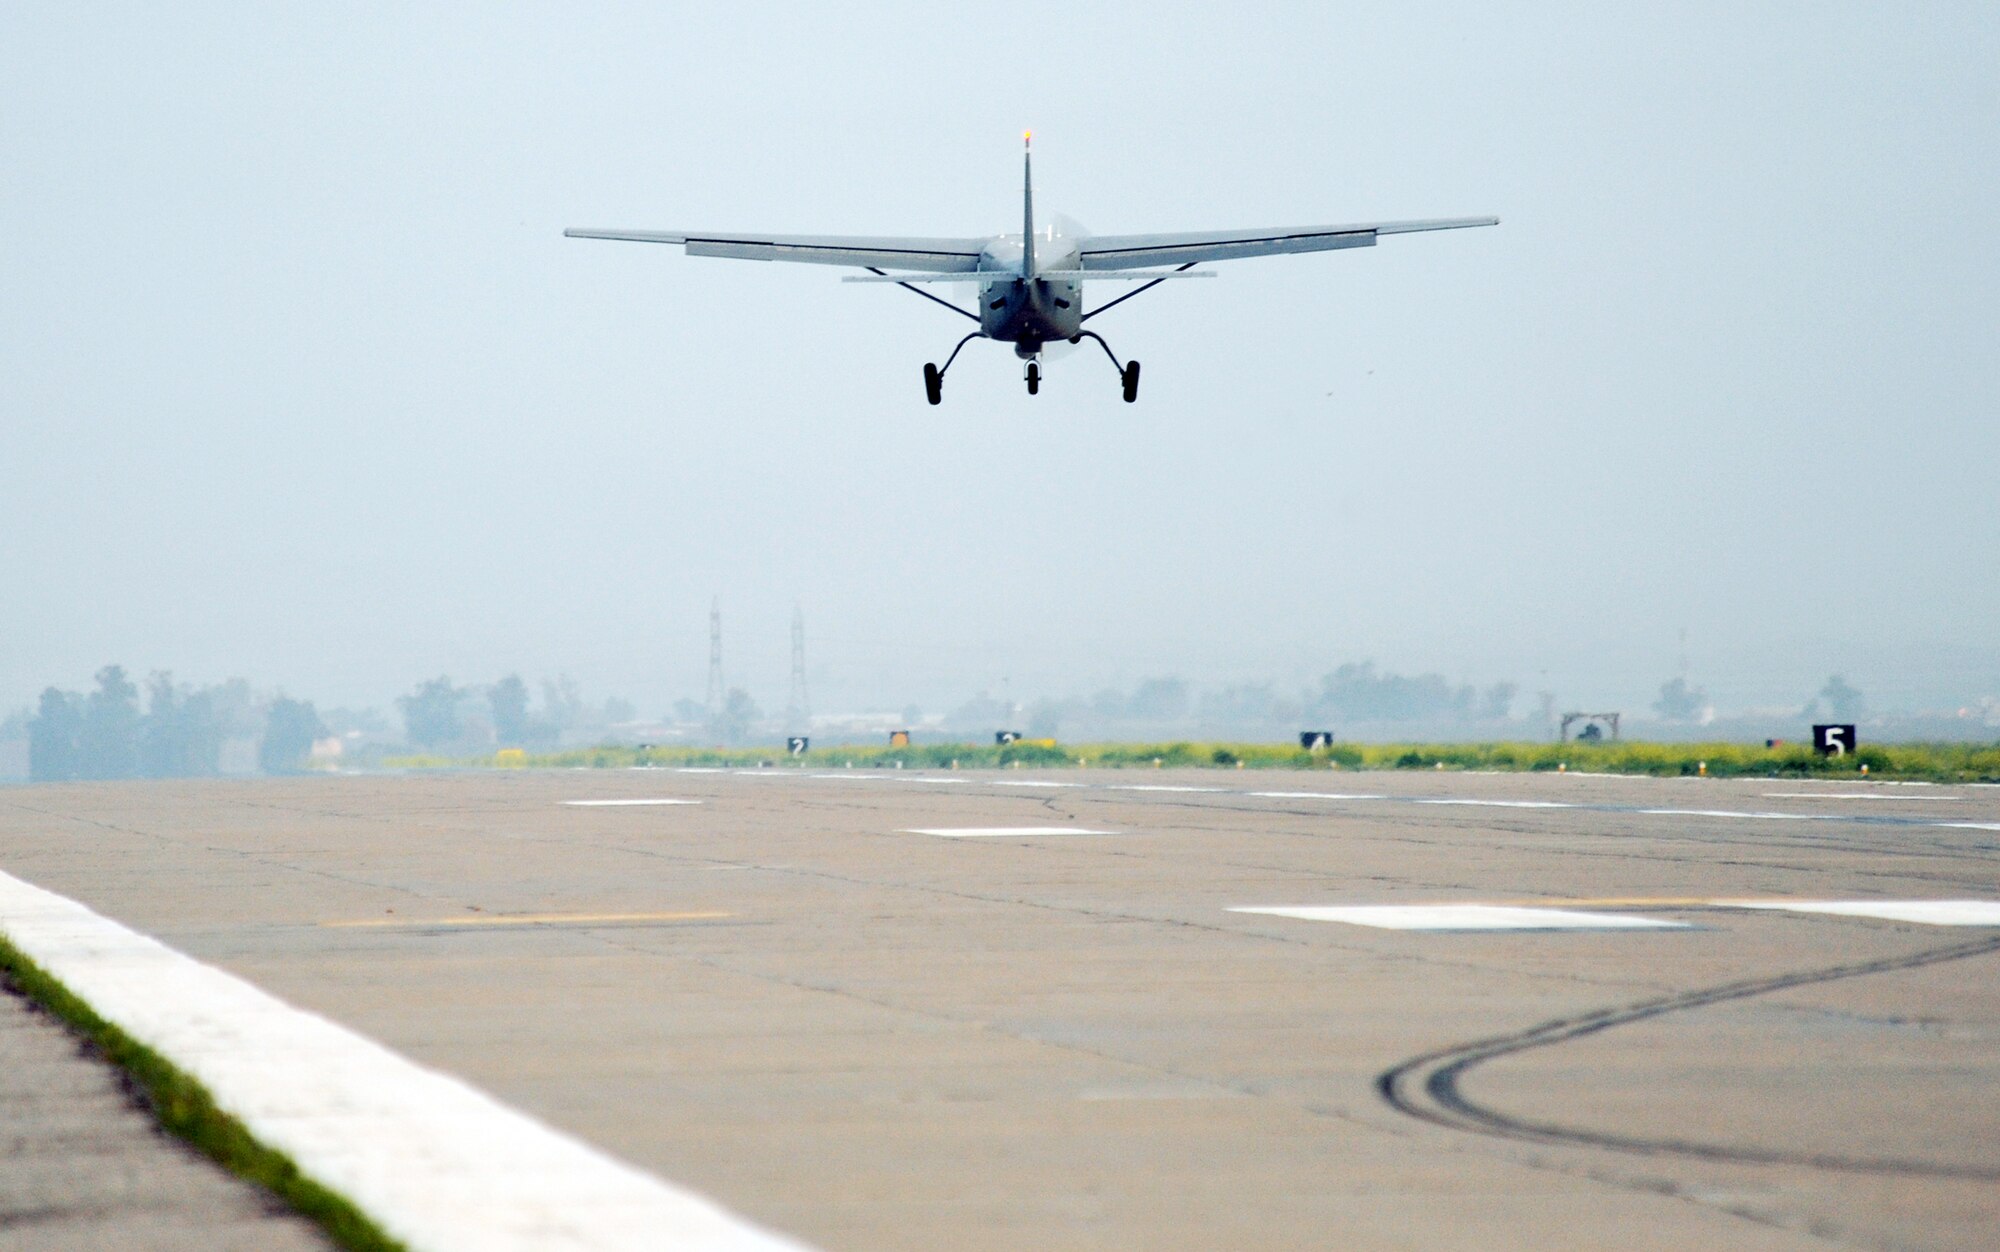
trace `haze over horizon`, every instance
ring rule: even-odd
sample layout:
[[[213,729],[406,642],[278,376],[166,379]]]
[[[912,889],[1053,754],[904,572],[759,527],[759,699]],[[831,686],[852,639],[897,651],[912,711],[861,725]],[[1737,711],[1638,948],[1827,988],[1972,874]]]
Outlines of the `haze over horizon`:
[[[653,714],[704,689],[709,601],[722,600],[729,676],[768,708],[784,706],[791,606],[804,605],[816,708],[946,706],[983,690],[1031,700],[1174,674],[1195,683],[1310,683],[1344,661],[1559,692],[1564,703],[1643,709],[1689,645],[1692,678],[1729,709],[1799,704],[1839,671],[1883,708],[1941,708],[2000,694],[2000,287],[1990,207],[2000,190],[2000,12],[1974,4],[1460,10],[1025,6],[1017,20],[900,3],[827,8],[755,4],[708,11],[538,5],[467,19],[379,4],[292,10],[16,7],[0,15],[0,225],[11,242],[0,341],[9,489],[0,495],[0,716],[111,661],[207,683],[235,675],[329,705],[387,705],[424,677],[571,676]],[[958,320],[895,289],[840,285],[840,271],[686,258],[678,249],[562,239],[565,225],[956,235],[1018,230],[1019,132],[1035,130],[1037,206],[1113,232],[1498,213],[1498,229],[1388,239],[1372,250],[1225,264],[1212,281],[1165,285],[1091,325],[1146,368],[1138,405],[1089,350],[1054,360],[1033,399],[1002,346],[968,345],[941,409],[924,405],[918,370],[951,350]],[[1046,89],[998,90],[971,68],[1023,54]]]

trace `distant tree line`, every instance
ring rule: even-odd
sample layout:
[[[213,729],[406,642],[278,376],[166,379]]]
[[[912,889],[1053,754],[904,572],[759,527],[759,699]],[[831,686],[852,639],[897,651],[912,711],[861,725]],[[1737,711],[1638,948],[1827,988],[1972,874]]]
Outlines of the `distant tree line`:
[[[1373,662],[1347,663],[1322,678],[1320,691],[1308,701],[1306,713],[1323,722],[1439,722],[1507,719],[1518,689],[1514,683],[1499,682],[1480,690],[1469,684],[1453,685],[1436,673],[1412,677],[1376,671]]]
[[[1085,727],[1087,733],[1118,733],[1128,727],[1191,725],[1261,734],[1310,726],[1347,726],[1359,723],[1450,724],[1509,720],[1519,688],[1506,681],[1482,687],[1452,682],[1435,673],[1412,676],[1380,671],[1371,661],[1344,664],[1322,676],[1317,686],[1287,697],[1269,683],[1239,683],[1196,693],[1180,678],[1158,677],[1142,680],[1128,692],[1107,688],[1088,698],[1038,701],[1025,712],[1030,736],[1054,736],[1063,728]],[[969,726],[999,714],[1006,707],[982,693],[949,715],[948,725]]]
[[[147,682],[143,710],[140,690],[121,666],[113,664],[97,671],[95,689],[84,694],[51,687],[42,692],[36,711],[27,723],[30,777],[37,781],[215,776],[220,771],[222,746],[230,738],[257,736],[259,767],[269,774],[303,770],[314,741],[327,733],[311,703],[280,696],[260,705],[243,679],[201,688],[175,684],[170,673],[154,673]]]
[[[541,682],[541,704],[532,708],[528,686],[518,674],[510,674],[487,686],[461,686],[445,675],[424,681],[396,701],[410,745],[430,751],[450,751],[483,748],[495,744],[504,747],[545,748],[558,744],[566,732],[595,729],[633,720],[637,713],[630,703],[614,697],[595,708],[585,705],[575,680],[567,676]]]

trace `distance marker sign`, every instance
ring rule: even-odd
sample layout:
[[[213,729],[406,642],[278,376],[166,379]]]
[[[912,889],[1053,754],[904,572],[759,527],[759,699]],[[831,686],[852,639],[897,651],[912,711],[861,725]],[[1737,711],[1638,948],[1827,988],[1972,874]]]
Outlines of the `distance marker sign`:
[[[1844,756],[1852,753],[1859,746],[1855,724],[1814,724],[1813,729],[1813,744],[1816,751],[1823,756]]]

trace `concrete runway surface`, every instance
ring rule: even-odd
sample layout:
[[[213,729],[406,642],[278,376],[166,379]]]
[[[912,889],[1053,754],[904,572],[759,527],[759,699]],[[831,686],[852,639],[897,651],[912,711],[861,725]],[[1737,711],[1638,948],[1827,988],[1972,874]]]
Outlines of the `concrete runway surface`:
[[[773,1229],[826,1249],[1992,1247],[2000,1222],[2000,911],[2000,788],[1535,775],[1218,771],[818,771],[584,771],[47,786],[0,790],[0,871],[75,901]]]

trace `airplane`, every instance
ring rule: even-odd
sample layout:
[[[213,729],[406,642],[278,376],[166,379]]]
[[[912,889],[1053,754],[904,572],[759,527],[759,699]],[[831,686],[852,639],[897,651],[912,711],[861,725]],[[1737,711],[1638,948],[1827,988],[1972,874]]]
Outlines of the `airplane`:
[[[1193,267],[1206,262],[1372,246],[1383,235],[1498,225],[1494,216],[1338,225],[1134,235],[1092,235],[1060,216],[1039,231],[1033,215],[1031,132],[1024,135],[1023,232],[983,238],[821,236],[568,228],[565,237],[684,245],[686,255],[859,267],[871,275],[844,278],[845,282],[895,284],[977,322],[979,328],[959,341],[942,366],[927,362],[923,374],[928,404],[940,405],[944,376],[965,345],[980,337],[1011,342],[1024,367],[1027,392],[1039,393],[1045,346],[1059,342],[1096,341],[1119,372],[1124,402],[1136,402],[1141,368],[1137,360],[1120,361],[1104,337],[1084,328],[1085,322],[1169,279],[1213,277]],[[916,284],[978,284],[978,311],[969,310]],[[1082,288],[1085,282],[1140,283],[1132,290],[1087,311]]]

